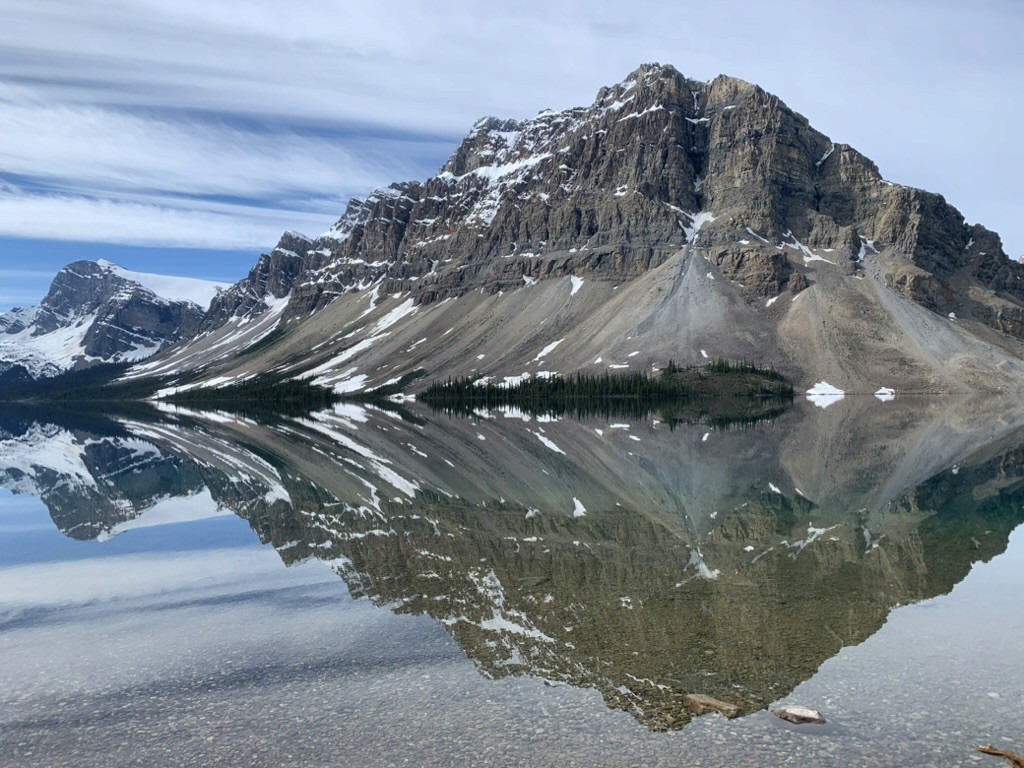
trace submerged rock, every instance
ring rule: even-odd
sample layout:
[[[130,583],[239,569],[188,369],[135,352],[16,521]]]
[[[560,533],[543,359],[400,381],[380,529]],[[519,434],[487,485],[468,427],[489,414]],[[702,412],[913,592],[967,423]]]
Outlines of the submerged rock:
[[[799,706],[788,706],[772,710],[772,714],[788,722],[796,724],[824,724],[826,721],[819,711],[807,707]]]
[[[710,712],[717,712],[730,719],[737,717],[741,714],[741,710],[737,706],[703,694],[687,694],[683,700],[684,707],[690,712],[695,715],[701,715]]]

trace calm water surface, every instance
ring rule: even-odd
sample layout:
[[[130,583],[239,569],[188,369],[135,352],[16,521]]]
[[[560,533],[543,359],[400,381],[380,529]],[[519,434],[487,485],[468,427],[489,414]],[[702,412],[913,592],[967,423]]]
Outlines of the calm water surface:
[[[625,766],[1002,765],[971,750],[982,743],[1024,752],[1024,415],[1014,403],[848,399],[823,408],[801,402],[773,422],[732,430],[607,419],[553,420],[500,411],[457,420],[414,409],[403,415],[346,405],[301,419],[254,421],[225,414],[174,410],[117,418],[68,417],[22,411],[0,413],[0,764],[14,766],[241,765],[247,766],[424,765]],[[824,726],[789,726],[766,711],[782,703],[815,707],[830,721]],[[699,692],[735,706],[737,717],[692,714],[685,697]]]

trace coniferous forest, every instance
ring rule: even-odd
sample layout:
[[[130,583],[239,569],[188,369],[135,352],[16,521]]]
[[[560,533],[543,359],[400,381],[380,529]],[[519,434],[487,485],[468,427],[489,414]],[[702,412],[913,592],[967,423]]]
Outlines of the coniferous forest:
[[[485,382],[473,377],[450,378],[444,382],[433,382],[417,399],[434,409],[455,415],[468,415],[479,409],[516,408],[533,415],[613,416],[643,418],[652,413],[660,414],[665,421],[699,421],[713,423],[717,418],[726,423],[757,421],[776,415],[792,400],[793,386],[778,372],[748,363],[717,360],[702,367],[678,367],[671,361],[659,373],[593,374],[578,373],[572,376],[533,377],[509,384]]]

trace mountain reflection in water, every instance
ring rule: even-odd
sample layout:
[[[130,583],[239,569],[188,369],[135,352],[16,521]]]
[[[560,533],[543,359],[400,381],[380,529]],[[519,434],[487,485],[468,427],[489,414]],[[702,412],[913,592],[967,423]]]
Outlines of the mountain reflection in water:
[[[225,414],[169,409],[154,416],[60,423],[24,410],[0,417],[0,487],[42,497],[56,526],[74,540],[104,539],[132,529],[234,512],[289,565],[313,557],[330,563],[352,593],[398,613],[426,614],[443,624],[485,676],[529,675],[599,690],[610,707],[624,709],[652,730],[680,729],[692,718],[684,699],[689,694],[707,694],[750,714],[785,696],[845,646],[860,643],[878,630],[894,607],[948,592],[974,564],[1004,551],[1010,532],[1024,520],[1024,437],[1004,407],[902,399],[889,403],[852,400],[841,409],[795,408],[772,422],[732,431],[663,423],[537,418],[511,410],[452,420],[420,411],[412,422],[385,411],[351,405],[267,425]]]

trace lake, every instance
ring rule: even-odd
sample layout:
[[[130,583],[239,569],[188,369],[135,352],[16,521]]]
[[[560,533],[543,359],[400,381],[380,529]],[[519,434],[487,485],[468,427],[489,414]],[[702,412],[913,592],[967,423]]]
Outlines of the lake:
[[[847,397],[838,402],[798,402],[773,419],[729,426],[717,418],[670,424],[657,418],[539,418],[508,408],[457,419],[410,403],[389,410],[347,404],[303,417],[260,418],[165,407],[108,416],[8,408],[0,413],[0,764],[14,766],[236,765],[241,766],[681,766],[954,766],[1007,764],[973,750],[984,744],[1024,753],[1024,410],[1015,400]],[[824,725],[790,725],[769,713],[783,704],[813,707],[828,720]],[[727,705],[730,716],[694,711],[697,693]]]

